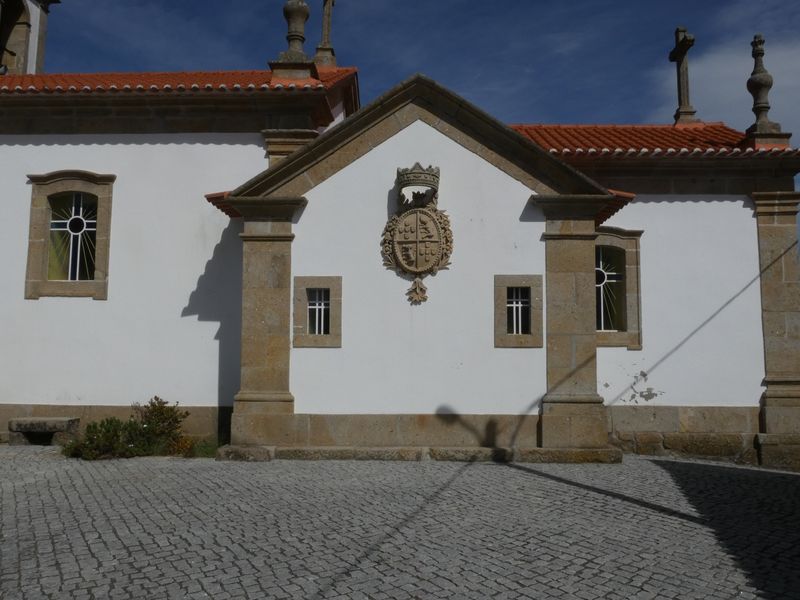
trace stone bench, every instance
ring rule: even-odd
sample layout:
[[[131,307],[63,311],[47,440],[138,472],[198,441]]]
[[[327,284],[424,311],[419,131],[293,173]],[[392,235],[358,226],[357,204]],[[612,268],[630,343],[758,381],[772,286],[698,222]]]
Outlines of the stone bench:
[[[9,445],[29,445],[33,444],[44,445],[56,444],[63,445],[75,439],[78,434],[80,419],[67,417],[25,417],[10,419],[8,423],[9,435]]]

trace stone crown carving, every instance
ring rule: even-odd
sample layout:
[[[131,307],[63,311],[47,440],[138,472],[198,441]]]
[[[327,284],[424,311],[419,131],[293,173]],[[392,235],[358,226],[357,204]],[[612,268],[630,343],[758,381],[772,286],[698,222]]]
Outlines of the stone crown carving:
[[[440,174],[440,168],[431,166],[424,169],[418,161],[410,168],[398,168],[397,172],[396,183],[401,190],[407,187],[426,187],[438,192]]]

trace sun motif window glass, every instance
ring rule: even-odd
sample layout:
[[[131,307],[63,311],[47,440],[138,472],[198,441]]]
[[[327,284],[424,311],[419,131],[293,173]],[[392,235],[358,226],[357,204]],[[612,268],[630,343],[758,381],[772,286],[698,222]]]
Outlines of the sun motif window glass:
[[[508,287],[506,308],[507,318],[507,333],[514,335],[527,335],[531,333],[531,291],[530,287]]]
[[[596,251],[595,271],[596,279],[596,327],[598,331],[624,331],[626,327],[626,316],[625,312],[626,302],[625,273],[625,251],[618,248],[606,246],[597,246]]]
[[[331,310],[330,295],[330,289],[326,288],[310,288],[307,290],[308,298],[308,333],[311,335],[330,335],[330,314]]]
[[[65,281],[93,280],[95,275],[96,242],[97,230],[97,197],[84,193],[76,192],[51,197],[49,201],[51,214],[49,235],[50,239],[48,259],[48,280]]]

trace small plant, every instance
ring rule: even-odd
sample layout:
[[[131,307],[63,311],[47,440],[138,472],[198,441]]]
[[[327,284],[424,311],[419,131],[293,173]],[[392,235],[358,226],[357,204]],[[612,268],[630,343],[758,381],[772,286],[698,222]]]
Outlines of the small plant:
[[[144,405],[137,404],[132,405],[133,415],[127,422],[113,417],[89,424],[83,437],[66,445],[63,449],[64,456],[93,460],[111,458],[127,458],[137,456],[146,456],[176,454],[185,456],[194,455],[195,443],[181,434],[182,423],[190,413],[178,409],[177,403],[173,405],[156,396]]]
[[[142,426],[142,434],[151,450],[151,454],[155,455],[181,453],[176,451],[182,437],[181,432],[182,422],[188,417],[189,413],[178,409],[177,403],[172,405],[155,395],[146,405],[133,404],[134,419]]]
[[[69,443],[64,449],[64,454],[68,456],[90,460],[119,457],[124,458],[147,454],[147,448],[142,437],[140,424],[132,420],[124,421],[113,417],[89,424],[82,439]]]

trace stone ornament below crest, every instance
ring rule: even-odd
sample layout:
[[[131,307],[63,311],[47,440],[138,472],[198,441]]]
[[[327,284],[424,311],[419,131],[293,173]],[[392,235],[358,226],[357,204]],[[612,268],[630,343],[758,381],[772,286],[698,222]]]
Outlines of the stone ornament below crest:
[[[399,207],[396,215],[389,219],[383,233],[381,247],[384,267],[415,277],[407,295],[412,304],[420,304],[427,300],[427,289],[421,280],[425,275],[432,275],[449,266],[453,247],[453,238],[448,216],[437,207],[440,169],[430,166],[426,169],[416,162],[412,168],[398,169],[396,182],[399,189]],[[410,197],[405,194],[408,190]]]

